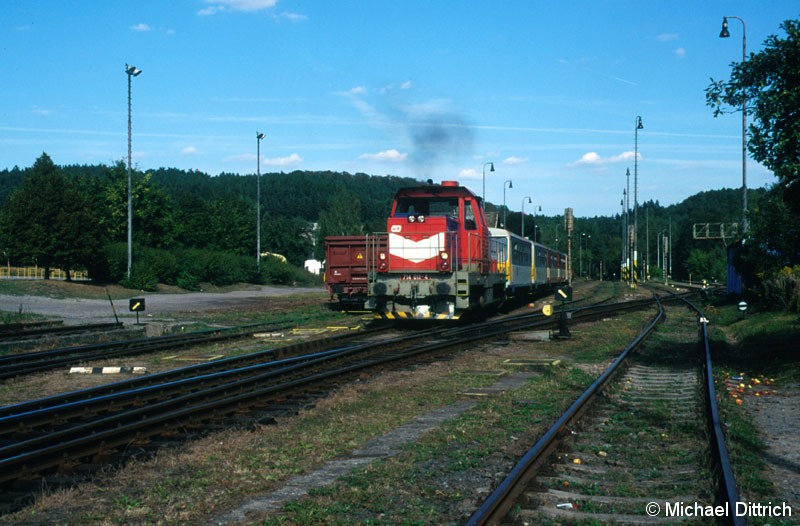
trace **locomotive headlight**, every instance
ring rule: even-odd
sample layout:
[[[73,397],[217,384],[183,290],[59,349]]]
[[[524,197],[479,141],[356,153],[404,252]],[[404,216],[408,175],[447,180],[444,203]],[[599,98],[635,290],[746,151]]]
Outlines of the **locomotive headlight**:
[[[383,252],[379,252],[378,257],[378,271],[383,272],[387,271],[388,267],[387,253]]]
[[[449,255],[447,251],[442,251],[438,254],[440,258],[437,267],[440,272],[448,272],[450,269]]]
[[[387,257],[385,252],[381,252],[378,254],[378,258],[381,260],[386,260]]]

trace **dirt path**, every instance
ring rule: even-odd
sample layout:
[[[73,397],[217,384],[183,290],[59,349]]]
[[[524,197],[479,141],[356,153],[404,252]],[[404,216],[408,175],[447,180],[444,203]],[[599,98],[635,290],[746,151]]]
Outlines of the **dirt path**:
[[[751,396],[746,398],[746,405],[753,417],[766,446],[763,457],[766,464],[768,478],[773,481],[778,492],[776,496],[793,506],[793,517],[800,516],[800,449],[797,444],[797,430],[800,423],[800,386],[791,386],[778,391],[777,395],[758,397]]]

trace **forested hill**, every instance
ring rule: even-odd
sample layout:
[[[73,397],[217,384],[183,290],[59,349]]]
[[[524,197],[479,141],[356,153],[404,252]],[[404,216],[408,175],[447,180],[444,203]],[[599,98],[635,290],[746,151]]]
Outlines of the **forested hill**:
[[[133,171],[134,244],[168,251],[195,249],[247,256],[256,254],[256,175],[222,174],[215,176],[196,171],[165,168],[145,172]],[[375,176],[325,171],[298,171],[261,174],[261,250],[285,255],[292,264],[299,266],[308,258],[324,259],[323,237],[330,235],[349,235],[383,231],[393,195],[399,188],[421,184],[419,180],[389,176]],[[0,216],[6,226],[4,241],[12,258],[30,258],[34,249],[12,238],[14,224],[25,225],[25,207],[16,206],[23,216],[15,224],[10,199],[15,190],[23,191],[26,178],[38,170],[60,172],[61,179],[46,178],[50,185],[75,183],[69,194],[84,204],[84,220],[70,231],[92,232],[93,242],[105,247],[126,242],[127,207],[127,170],[125,164],[58,167],[44,154],[32,168],[0,171]],[[640,249],[642,261],[649,259],[653,268],[660,267],[661,238],[671,236],[675,273],[724,275],[724,243],[692,240],[693,223],[737,223],[741,218],[741,193],[735,189],[701,192],[679,204],[663,207],[657,202],[646,202],[639,205]],[[576,218],[575,229],[583,237],[572,245],[584,274],[613,276],[618,271],[622,241],[622,219],[618,214],[610,217]],[[536,240],[563,250],[566,245],[562,217],[529,216],[525,218],[528,237],[535,231]],[[40,184],[32,190],[32,203],[59,199],[58,188],[45,191]],[[508,210],[508,229],[521,233],[521,214]],[[704,258],[716,267],[709,271],[710,263],[683,268],[686,261]],[[752,206],[756,205],[763,190],[750,190]],[[74,260],[77,265],[92,255],[88,256]],[[489,202],[486,210],[498,209]]]
[[[257,178],[255,174],[241,175],[226,173],[214,176],[198,171],[163,168],[142,173],[134,170],[134,242],[163,249],[192,248],[229,251],[238,254],[255,254]],[[323,256],[319,240],[326,235],[356,234],[385,229],[385,218],[397,189],[420,184],[415,179],[392,176],[374,176],[326,171],[296,171],[288,173],[262,173],[260,182],[262,219],[262,250],[283,254],[294,264],[301,265],[306,258]],[[74,165],[55,167],[68,179],[73,180],[98,203],[97,222],[109,225],[107,243],[124,242],[125,228],[117,228],[126,216],[127,170],[123,161],[113,165]],[[0,170],[0,211],[14,191],[23,187],[23,181],[35,168]],[[319,225],[315,236],[311,230],[313,224]]]
[[[336,195],[347,195],[350,199],[350,212],[356,214],[366,231],[382,230],[385,226],[385,218],[393,196],[398,188],[420,184],[415,179],[392,176],[371,176],[361,173],[354,174],[328,171],[294,171],[287,173],[262,173],[261,186],[262,210],[267,219],[286,219],[295,218],[314,223],[319,222],[321,213],[332,208]],[[188,172],[176,169],[160,169],[151,171],[153,183],[165,189],[176,203],[194,199],[255,201],[257,184],[255,175],[241,175],[225,173],[212,177],[200,172]]]

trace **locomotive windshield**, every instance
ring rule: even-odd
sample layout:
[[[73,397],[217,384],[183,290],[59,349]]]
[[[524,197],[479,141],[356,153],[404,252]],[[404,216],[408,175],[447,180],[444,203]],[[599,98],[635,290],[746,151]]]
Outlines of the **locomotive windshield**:
[[[438,216],[448,216],[455,219],[458,218],[459,203],[458,198],[433,198],[398,198],[395,213],[395,217],[405,217],[411,215]]]

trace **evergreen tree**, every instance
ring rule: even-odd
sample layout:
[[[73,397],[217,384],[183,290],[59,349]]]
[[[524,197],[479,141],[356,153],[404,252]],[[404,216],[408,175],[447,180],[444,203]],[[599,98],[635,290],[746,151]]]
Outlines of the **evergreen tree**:
[[[2,211],[1,221],[5,247],[9,257],[15,261],[32,263],[43,267],[46,279],[50,279],[51,269],[57,266],[67,271],[77,267],[90,267],[104,241],[91,195],[81,189],[77,181],[66,178],[47,154],[43,153],[37,160],[20,187],[12,193]]]
[[[316,257],[320,260],[324,259],[324,238],[330,236],[359,235],[363,233],[363,221],[361,217],[361,202],[356,196],[344,190],[339,190],[331,200],[329,208],[320,212],[319,229],[319,240],[316,244]],[[389,210],[387,209],[384,217],[388,216]]]

